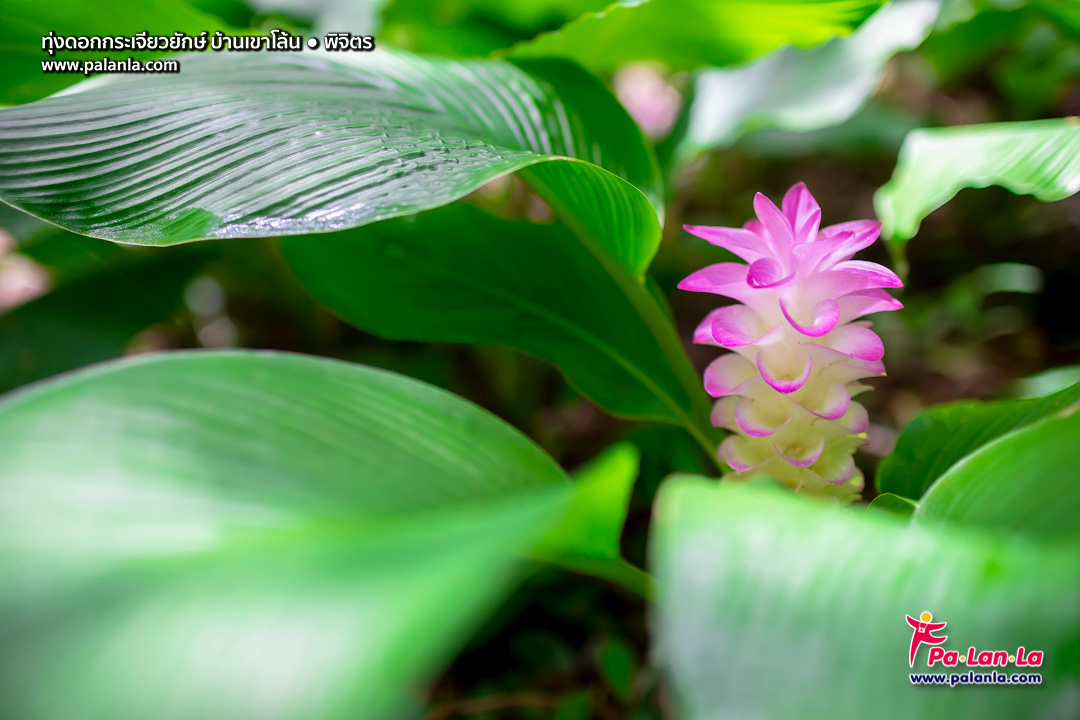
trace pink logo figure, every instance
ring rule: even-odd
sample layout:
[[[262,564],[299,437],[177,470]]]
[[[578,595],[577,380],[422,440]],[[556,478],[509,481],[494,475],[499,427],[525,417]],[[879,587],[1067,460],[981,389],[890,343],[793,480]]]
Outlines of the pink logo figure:
[[[921,644],[936,645],[946,642],[947,636],[938,637],[933,635],[934,632],[940,630],[946,626],[946,622],[932,623],[933,616],[929,611],[923,611],[918,621],[910,616],[906,616],[907,623],[914,629],[911,642],[909,656],[909,666],[913,668],[916,655]]]

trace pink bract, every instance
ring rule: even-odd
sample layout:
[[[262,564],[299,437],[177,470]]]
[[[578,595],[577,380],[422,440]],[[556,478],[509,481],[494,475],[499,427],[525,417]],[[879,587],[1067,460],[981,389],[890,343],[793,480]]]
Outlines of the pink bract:
[[[869,420],[865,408],[852,400],[853,393],[864,390],[861,379],[884,375],[884,345],[862,316],[903,307],[883,288],[899,288],[903,283],[893,271],[877,263],[853,259],[855,253],[873,244],[880,232],[879,222],[861,220],[820,228],[821,208],[802,182],[787,191],[780,208],[759,192],[754,199],[755,218],[740,228],[685,226],[686,231],[728,250],[744,261],[721,263],[696,271],[679,284],[680,289],[717,294],[735,301],[710,313],[695,331],[694,342],[731,349],[705,371],[705,388],[718,400],[712,416],[714,424],[734,433],[720,446],[719,457],[733,469],[730,480],[766,475],[804,493],[851,499],[863,488],[863,477],[852,461],[853,450],[864,442]]]

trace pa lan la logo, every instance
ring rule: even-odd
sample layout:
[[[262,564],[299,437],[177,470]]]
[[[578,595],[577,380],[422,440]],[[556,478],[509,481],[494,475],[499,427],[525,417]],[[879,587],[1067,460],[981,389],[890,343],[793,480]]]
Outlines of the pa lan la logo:
[[[1001,650],[978,650],[973,645],[963,654],[955,650],[945,650],[941,645],[946,641],[948,636],[935,634],[944,629],[947,623],[943,622],[934,622],[931,612],[923,611],[917,620],[909,615],[905,616],[907,623],[913,630],[909,651],[909,667],[913,668],[917,652],[924,643],[929,646],[927,664],[930,668],[939,662],[946,667],[954,667],[960,664],[970,667],[999,667],[1013,663],[1018,666],[1031,667],[1038,667],[1042,665],[1044,654],[1041,650],[1027,650],[1022,645],[1012,652]]]

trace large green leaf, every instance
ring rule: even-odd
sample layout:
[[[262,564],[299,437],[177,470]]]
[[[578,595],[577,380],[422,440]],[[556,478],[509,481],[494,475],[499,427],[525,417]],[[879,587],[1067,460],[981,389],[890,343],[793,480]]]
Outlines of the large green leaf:
[[[912,499],[919,499],[931,484],[962,458],[1002,435],[1047,417],[1066,408],[1080,400],[1080,383],[1048,397],[1020,400],[1011,400],[986,403],[967,401],[935,407],[923,412],[903,428],[894,451],[882,463],[878,472],[879,491],[892,493]]]
[[[940,0],[896,0],[881,9],[849,36],[836,38],[823,45],[810,49],[788,48],[748,65],[736,68],[705,70],[697,76],[688,125],[677,152],[684,159],[704,151],[732,143],[745,133],[766,128],[806,132],[842,123],[853,115],[876,89],[887,61],[896,52],[915,48],[928,34],[940,7]]]
[[[688,70],[706,66],[724,66],[742,63],[786,45],[809,47],[848,33],[882,4],[884,0],[619,0],[603,11],[586,14],[560,29],[514,47],[510,52],[515,57],[561,56],[570,58],[595,71],[604,72],[631,61],[657,59],[673,70]]]
[[[684,719],[739,717],[862,719],[1068,717],[1075,715],[1080,689],[1080,556],[1076,550],[997,538],[978,532],[914,527],[890,516],[815,503],[775,488],[712,483],[695,477],[670,480],[659,498],[651,558],[660,596],[654,618],[661,656]],[[1046,653],[1040,668],[1010,666],[994,670],[1008,674],[1032,671],[1043,673],[1042,685],[913,688],[908,673],[940,672],[962,674],[976,668],[927,666],[928,650],[921,648],[911,669],[907,660],[913,632],[904,616],[918,617],[926,611],[945,623],[946,648],[967,656],[967,649],[1016,651],[1018,646]]]
[[[688,427],[708,447],[708,400],[674,329],[646,287],[604,251],[581,242],[562,227],[500,220],[464,204],[318,239],[288,238],[282,241],[286,257],[303,284],[324,304],[356,325],[386,338],[461,343],[500,343],[555,363],[582,395],[619,416],[655,419]]]
[[[999,438],[958,462],[931,486],[918,505],[913,518],[916,523],[942,520],[1048,538],[1074,536],[1080,533],[1080,463],[1080,398],[1073,405],[1045,419]]]
[[[122,12],[102,0],[60,0],[44,3],[33,0],[5,0],[3,18],[0,24],[0,68],[4,79],[0,86],[0,104],[19,103],[37,99],[82,80],[84,75],[76,73],[43,72],[41,62],[55,60],[100,60],[105,57],[116,59],[133,58],[142,61],[162,55],[162,52],[66,50],[51,55],[43,50],[42,38],[52,32],[61,37],[120,36],[131,37],[141,32],[170,37],[177,31],[195,36],[204,31],[211,33],[227,28],[218,18],[197,10],[178,0],[143,0],[125,5]]]
[[[114,75],[87,81],[63,95],[0,111],[0,199],[75,232],[122,242],[161,245],[210,237],[277,236],[340,230],[443,205],[504,174],[555,159],[562,168],[533,169],[541,194],[566,216],[566,222],[640,274],[650,262],[659,241],[658,211],[649,203],[661,195],[655,161],[639,130],[599,81],[565,61],[526,62],[527,70],[505,61],[452,61],[381,52],[372,53],[298,54],[262,53],[198,54],[179,56],[183,71],[173,75]]]
[[[444,391],[383,371],[319,359],[269,353],[168,353],[97,367],[8,396],[0,406],[0,688],[6,714],[21,718],[326,718],[387,717],[417,680],[438,666],[511,582],[514,559],[525,554],[558,523],[572,499],[573,486],[548,455],[500,420]]]
[[[1030,194],[1045,202],[1060,200],[1080,191],[1080,122],[1074,118],[913,130],[906,138],[892,179],[875,194],[875,207],[883,225],[883,234],[896,254],[915,235],[923,218],[946,203],[962,188],[1000,185],[1015,193]]]

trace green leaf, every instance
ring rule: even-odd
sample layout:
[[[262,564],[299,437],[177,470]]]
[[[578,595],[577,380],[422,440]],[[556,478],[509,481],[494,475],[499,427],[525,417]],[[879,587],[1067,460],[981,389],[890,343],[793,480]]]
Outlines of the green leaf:
[[[179,56],[183,71],[173,75],[114,75],[87,81],[68,94],[0,111],[0,199],[75,232],[127,243],[163,245],[205,238],[290,235],[335,231],[444,205],[503,175],[540,163],[562,167],[531,170],[545,199],[564,214],[567,223],[641,275],[658,246],[659,179],[654,158],[637,127],[599,81],[564,61],[528,62],[526,70],[505,61],[455,62],[379,51],[375,53],[297,54],[265,53],[194,54]]]
[[[1080,121],[1074,118],[913,130],[906,138],[892,179],[875,193],[875,206],[883,227],[883,233],[894,253],[900,253],[907,241],[915,235],[923,218],[946,203],[962,188],[1000,185],[1015,193],[1032,195],[1045,202],[1061,200],[1080,191]]]
[[[582,243],[562,227],[500,220],[465,204],[328,236],[313,243],[310,238],[282,239],[286,259],[312,295],[354,324],[386,338],[438,342],[503,344],[554,363],[585,397],[618,416],[654,419],[688,427],[705,447],[716,447],[709,438],[709,401],[674,329],[649,291],[603,249]]]
[[[957,463],[931,486],[919,504],[913,518],[916,523],[931,523],[942,520],[996,530],[1002,530],[1043,538],[1075,537],[1080,531],[1077,519],[1080,513],[1080,418],[1080,399],[1068,408],[1038,422],[996,439]]]
[[[809,47],[848,33],[883,4],[882,0],[620,0],[601,12],[588,13],[561,28],[514,47],[509,53],[514,57],[565,56],[596,72],[608,71],[628,62],[657,59],[673,71],[739,64],[786,45]]]
[[[661,596],[653,615],[659,647],[682,718],[742,717],[913,718],[1066,716],[1075,708],[1080,651],[1080,557],[1075,550],[944,528],[931,530],[903,523],[886,515],[830,506],[771,489],[684,477],[670,480],[660,494],[651,557]],[[904,616],[918,617],[925,610],[946,623],[947,650],[1043,650],[1041,686],[912,688],[908,675],[913,672],[964,673],[975,668],[927,668],[927,648],[921,648],[911,669],[907,657],[913,633]],[[1012,665],[994,670],[1010,674],[1029,670]]]
[[[730,69],[705,70],[697,76],[688,127],[677,151],[684,161],[701,152],[730,144],[746,133],[767,128],[805,132],[840,124],[852,116],[875,90],[880,81],[886,63],[894,53],[917,47],[928,34],[938,13],[941,0],[899,0],[886,5],[849,36],[835,38],[823,45],[810,49],[788,48],[748,65]]]
[[[900,518],[910,518],[917,506],[912,500],[890,493],[882,493],[873,499],[868,507],[881,510],[892,514]]]
[[[574,498],[567,512],[536,549],[533,556],[539,559],[552,559],[560,565],[610,579],[643,595],[649,593],[649,577],[623,559],[620,544],[634,483],[639,473],[640,453],[634,444],[624,443],[609,448],[573,476],[576,482]]]
[[[30,720],[81,716],[117,718],[299,718],[386,717],[399,708],[410,687],[441,664],[513,580],[513,564],[561,517],[573,488],[552,459],[505,423],[451,394],[387,372],[325,360],[270,353],[168,353],[98,367],[6,397],[0,410],[0,686],[8,714]]]
[[[219,19],[176,0],[145,0],[125,6],[122,12],[114,12],[96,0],[60,0],[43,4],[34,0],[4,0],[4,22],[0,24],[0,67],[5,81],[0,88],[0,104],[14,104],[38,99],[85,79],[81,73],[42,72],[42,61],[61,60],[92,60],[133,58],[141,61],[162,56],[163,52],[66,50],[50,54],[42,49],[42,38],[52,32],[61,37],[131,37],[141,32],[170,37],[178,30],[194,37],[205,30],[210,34],[227,28]]]
[[[962,458],[998,437],[1052,415],[1080,400],[1080,383],[1048,397],[1025,400],[1011,400],[986,403],[967,401],[939,406],[923,412],[903,428],[893,453],[884,459],[878,471],[878,487],[880,491],[892,493],[912,499],[919,499],[931,484]]]

